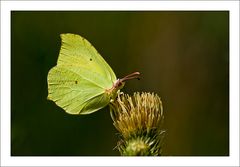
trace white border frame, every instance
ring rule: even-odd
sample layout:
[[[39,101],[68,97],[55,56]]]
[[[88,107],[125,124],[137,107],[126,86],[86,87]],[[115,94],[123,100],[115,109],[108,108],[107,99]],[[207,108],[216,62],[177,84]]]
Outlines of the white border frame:
[[[187,166],[192,166],[196,165],[201,166],[239,166],[239,2],[237,1],[2,1],[1,4],[1,165],[4,166],[80,166],[120,166],[176,166],[180,165]],[[230,156],[224,157],[158,157],[61,157],[36,157],[11,157],[10,150],[10,89],[10,38],[10,24],[11,10],[63,10],[92,10],[96,11],[119,10],[131,11],[138,10],[152,10],[163,11],[170,10],[174,11],[201,10],[226,10],[230,11],[230,123],[230,145],[229,149]]]

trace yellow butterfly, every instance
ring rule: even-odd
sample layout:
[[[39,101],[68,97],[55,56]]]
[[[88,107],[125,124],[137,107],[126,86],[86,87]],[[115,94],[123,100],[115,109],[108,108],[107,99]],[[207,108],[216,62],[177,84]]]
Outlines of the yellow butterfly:
[[[139,78],[140,72],[135,72],[121,79],[117,79],[115,74],[111,68],[91,44],[85,39],[79,35],[73,34],[67,34],[61,34],[62,43],[59,56],[57,61],[57,65],[50,70],[48,74],[48,99],[52,100],[59,106],[64,109],[67,113],[72,114],[89,114],[94,112],[104,107],[117,97],[117,95],[123,87],[125,83],[125,81],[130,79]]]

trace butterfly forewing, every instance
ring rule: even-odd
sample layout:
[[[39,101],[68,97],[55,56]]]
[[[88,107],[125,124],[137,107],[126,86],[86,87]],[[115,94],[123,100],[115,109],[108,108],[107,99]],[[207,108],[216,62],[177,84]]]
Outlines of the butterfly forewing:
[[[116,80],[116,76],[111,68],[106,62],[92,45],[84,38],[78,35],[72,34],[61,34],[62,44],[57,64],[62,65],[79,66],[83,66],[89,70],[96,72],[100,75],[106,80],[112,83]]]

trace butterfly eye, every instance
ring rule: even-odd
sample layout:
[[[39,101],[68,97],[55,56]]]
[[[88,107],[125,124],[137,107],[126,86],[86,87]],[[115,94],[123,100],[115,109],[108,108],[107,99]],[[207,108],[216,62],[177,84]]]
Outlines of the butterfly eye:
[[[119,82],[118,86],[121,87],[123,83],[121,82]]]
[[[90,58],[90,61],[92,61],[92,58]]]

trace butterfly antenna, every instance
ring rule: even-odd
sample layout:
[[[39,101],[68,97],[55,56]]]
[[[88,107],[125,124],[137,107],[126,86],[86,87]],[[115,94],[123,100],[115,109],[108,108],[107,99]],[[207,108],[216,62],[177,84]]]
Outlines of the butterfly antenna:
[[[135,79],[140,79],[140,73],[139,72],[136,72],[132,73],[126,76],[121,79],[120,78],[120,82],[124,82],[128,80]]]

